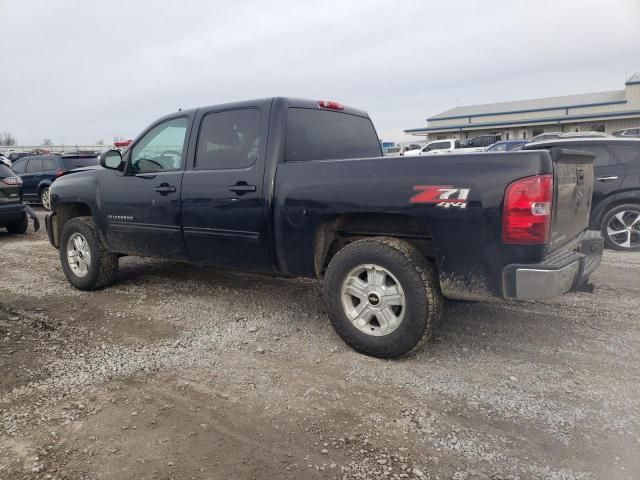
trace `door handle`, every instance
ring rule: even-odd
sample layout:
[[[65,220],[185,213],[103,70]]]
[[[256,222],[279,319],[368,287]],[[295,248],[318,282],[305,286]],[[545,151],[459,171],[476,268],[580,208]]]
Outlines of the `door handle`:
[[[620,177],[617,176],[610,176],[606,177],[600,177],[596,178],[597,181],[601,181],[603,182],[607,181],[616,180]]]
[[[166,194],[176,192],[176,188],[175,186],[171,186],[166,183],[164,183],[159,186],[154,188],[155,191],[162,194]]]
[[[254,185],[249,185],[245,182],[239,182],[229,187],[229,190],[238,194],[238,195],[242,195],[251,192],[255,192],[256,190],[256,186]]]

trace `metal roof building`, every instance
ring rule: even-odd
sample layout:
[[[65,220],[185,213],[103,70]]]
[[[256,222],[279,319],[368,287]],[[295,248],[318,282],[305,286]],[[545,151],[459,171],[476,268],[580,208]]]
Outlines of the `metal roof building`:
[[[503,139],[529,138],[544,132],[552,132],[601,131],[609,133],[619,129],[640,126],[640,73],[635,73],[625,82],[624,89],[610,91],[489,104],[456,107],[428,118],[426,127],[407,129],[405,133],[420,136],[427,136],[429,140],[449,138],[467,139],[484,134],[500,133]]]

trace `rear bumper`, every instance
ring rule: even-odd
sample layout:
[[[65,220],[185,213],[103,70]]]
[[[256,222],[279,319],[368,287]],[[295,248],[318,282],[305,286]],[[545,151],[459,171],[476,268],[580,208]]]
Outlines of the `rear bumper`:
[[[21,221],[26,211],[26,204],[20,203],[11,203],[7,204],[0,204],[0,226],[14,224]]]
[[[562,250],[553,253],[542,262],[538,264],[516,264],[506,266],[503,270],[503,296],[508,299],[529,300],[552,298],[580,288],[600,264],[602,257],[604,245],[603,240],[599,231],[587,230]]]
[[[38,231],[40,227],[40,223],[34,211],[25,203],[15,203],[11,204],[0,204],[0,226],[3,226],[18,223],[24,219],[24,215],[28,215],[33,221],[34,227],[34,231]]]

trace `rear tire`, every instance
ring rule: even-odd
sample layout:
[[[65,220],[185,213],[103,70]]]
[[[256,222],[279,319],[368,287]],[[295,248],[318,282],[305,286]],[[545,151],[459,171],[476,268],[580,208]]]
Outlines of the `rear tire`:
[[[10,224],[6,226],[7,232],[14,234],[23,234],[27,232],[28,228],[28,218],[26,214],[22,216],[22,220],[16,223]]]
[[[51,209],[50,196],[50,188],[48,187],[44,187],[40,192],[39,196],[41,204],[45,209],[50,211]]]
[[[383,358],[395,358],[406,354],[431,336],[433,326],[440,317],[442,309],[442,297],[437,276],[432,265],[415,247],[404,241],[387,237],[376,237],[356,241],[341,249],[329,263],[324,282],[324,293],[328,316],[338,335],[355,350],[366,355]]]
[[[606,246],[612,249],[620,251],[640,251],[640,204],[623,204],[615,207],[610,210],[604,215],[601,227],[601,231]]]
[[[62,267],[66,277],[73,286],[81,290],[93,290],[103,288],[112,282],[117,272],[118,264],[118,256],[108,251],[103,243],[94,220],[90,217],[77,217],[66,222],[63,226],[59,250]]]

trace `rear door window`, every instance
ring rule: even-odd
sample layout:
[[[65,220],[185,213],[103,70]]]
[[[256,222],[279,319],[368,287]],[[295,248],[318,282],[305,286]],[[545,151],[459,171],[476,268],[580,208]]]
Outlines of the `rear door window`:
[[[332,111],[297,108],[289,108],[288,115],[285,150],[285,161],[300,161],[378,157],[382,155],[380,144],[371,120],[365,117]]]
[[[260,139],[261,119],[261,112],[255,108],[242,109],[210,113],[203,118],[200,129],[195,164],[196,169],[216,170],[245,168],[254,164],[257,158]]]
[[[43,165],[42,167],[43,171],[53,171],[57,169],[57,167],[56,162],[54,158],[43,158],[42,161]]]
[[[42,171],[42,159],[38,158],[30,158],[27,167],[27,173],[32,173]]]

